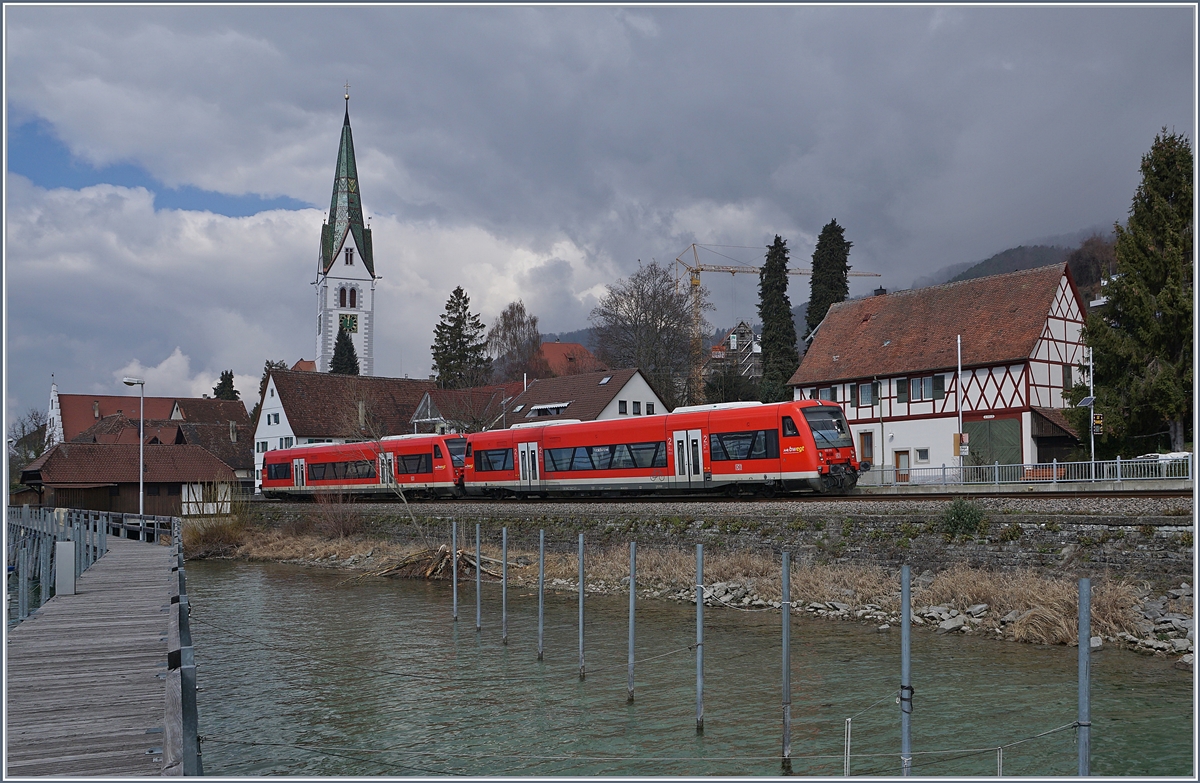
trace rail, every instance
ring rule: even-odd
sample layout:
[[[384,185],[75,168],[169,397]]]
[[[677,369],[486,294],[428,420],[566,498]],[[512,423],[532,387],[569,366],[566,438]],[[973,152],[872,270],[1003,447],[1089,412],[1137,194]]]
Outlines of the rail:
[[[1121,459],[1097,461],[1012,464],[949,465],[901,468],[894,466],[875,466],[859,477],[858,486],[967,485],[1043,484],[1171,480],[1193,481],[1193,454],[1184,457],[1165,459]]]

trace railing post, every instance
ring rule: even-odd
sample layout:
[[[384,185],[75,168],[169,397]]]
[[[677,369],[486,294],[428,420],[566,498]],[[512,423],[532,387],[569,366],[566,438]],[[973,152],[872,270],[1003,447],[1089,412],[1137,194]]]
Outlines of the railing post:
[[[942,462],[942,485],[947,485],[947,473],[946,464]]]
[[[999,477],[999,464],[998,460],[994,462],[994,474],[995,484],[998,486],[1000,482]]]
[[[1052,461],[1052,481],[1054,484],[1058,482],[1057,458],[1055,457]]]
[[[1122,481],[1122,472],[1121,459],[1120,455],[1117,455],[1116,460],[1116,478],[1118,482]]]
[[[56,542],[55,548],[56,574],[56,595],[73,595],[77,592],[75,582],[76,576],[75,569],[76,556],[75,552],[76,542],[71,540],[61,540]]]
[[[1080,578],[1079,583],[1078,656],[1078,741],[1078,777],[1090,776],[1090,619],[1091,591],[1089,578]]]

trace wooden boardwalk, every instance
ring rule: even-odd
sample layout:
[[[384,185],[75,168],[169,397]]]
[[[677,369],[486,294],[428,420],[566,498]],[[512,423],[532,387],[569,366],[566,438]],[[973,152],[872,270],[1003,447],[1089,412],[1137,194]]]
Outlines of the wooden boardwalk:
[[[7,703],[6,776],[105,776],[162,775],[167,688],[168,634],[172,592],[172,548],[109,536],[108,552],[78,578],[76,595],[57,596],[8,633],[6,697]]]

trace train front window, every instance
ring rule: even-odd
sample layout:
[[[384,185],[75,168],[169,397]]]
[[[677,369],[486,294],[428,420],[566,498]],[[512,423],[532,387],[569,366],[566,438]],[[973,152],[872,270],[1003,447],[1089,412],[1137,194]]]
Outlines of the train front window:
[[[452,463],[456,467],[460,467],[464,465],[467,448],[467,442],[465,438],[448,438],[444,441]]]
[[[832,407],[815,407],[802,409],[804,416],[812,432],[818,448],[844,448],[853,446],[845,419],[840,410]]]
[[[782,419],[783,437],[794,437],[799,435],[798,430],[793,420],[790,416],[784,416]]]

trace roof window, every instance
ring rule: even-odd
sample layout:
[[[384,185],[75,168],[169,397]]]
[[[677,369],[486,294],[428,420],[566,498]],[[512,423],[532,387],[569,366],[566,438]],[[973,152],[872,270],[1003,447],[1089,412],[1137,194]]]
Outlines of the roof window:
[[[524,404],[521,404],[516,406],[513,410],[514,413],[520,412],[525,407]]]
[[[610,375],[611,376],[606,376],[601,379],[598,385],[605,385],[611,380],[612,376]]]

